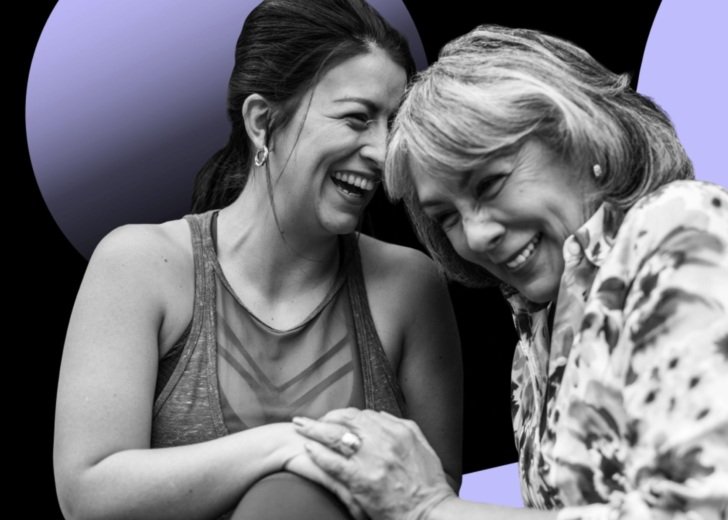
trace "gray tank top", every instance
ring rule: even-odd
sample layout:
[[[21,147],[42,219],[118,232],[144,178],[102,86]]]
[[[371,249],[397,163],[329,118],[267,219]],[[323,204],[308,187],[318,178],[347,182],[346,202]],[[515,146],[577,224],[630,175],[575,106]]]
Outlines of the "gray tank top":
[[[330,293],[302,324],[288,331],[278,331],[261,322],[238,300],[225,278],[217,258],[214,233],[217,210],[185,217],[190,227],[194,262],[195,290],[193,314],[190,324],[178,342],[160,359],[153,414],[151,447],[170,447],[206,441],[254,426],[290,419],[292,415],[317,416],[333,407],[354,406],[384,411],[400,417],[405,415],[404,397],[376,332],[368,304],[356,238],[352,235],[342,237],[342,258],[339,276]],[[312,362],[296,360],[300,352],[304,352]],[[302,369],[287,367],[302,362]]]

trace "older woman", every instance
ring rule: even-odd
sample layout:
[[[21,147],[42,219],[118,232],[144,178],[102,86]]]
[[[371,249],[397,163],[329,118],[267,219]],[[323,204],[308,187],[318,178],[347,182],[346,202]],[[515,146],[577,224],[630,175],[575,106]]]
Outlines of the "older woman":
[[[728,514],[728,294],[728,192],[717,186],[694,181],[691,165],[667,117],[654,103],[631,90],[625,77],[612,74],[575,45],[534,31],[483,26],[445,46],[437,63],[415,80],[395,122],[388,149],[386,180],[391,197],[405,199],[420,237],[449,276],[470,284],[499,283],[512,306],[519,340],[512,367],[512,416],[526,510],[513,510],[458,500],[447,487],[440,463],[415,424],[383,414],[349,409],[329,413],[322,421],[297,420],[299,431],[319,442],[309,445],[310,456],[324,470],[351,489],[358,503],[375,519],[459,519],[524,518],[593,519],[725,519]],[[341,449],[337,439],[350,433],[362,439],[355,454]]]

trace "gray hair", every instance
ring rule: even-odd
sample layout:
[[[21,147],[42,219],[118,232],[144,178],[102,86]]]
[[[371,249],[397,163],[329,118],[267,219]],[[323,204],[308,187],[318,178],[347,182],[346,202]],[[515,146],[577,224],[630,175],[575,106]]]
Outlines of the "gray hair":
[[[677,137],[669,118],[653,101],[629,88],[629,76],[615,74],[598,63],[585,51],[567,41],[532,30],[483,25],[447,44],[432,67],[416,76],[396,117],[389,138],[385,170],[385,185],[390,199],[404,200],[421,241],[449,277],[466,284],[476,286],[491,285],[494,280],[485,270],[460,258],[453,250],[441,229],[420,208],[411,177],[411,171],[420,170],[436,177],[458,175],[482,166],[496,154],[519,145],[526,139],[537,138],[580,171],[591,173],[593,164],[599,164],[603,173],[597,180],[597,198],[625,212],[639,199],[671,180],[693,178],[692,165]]]

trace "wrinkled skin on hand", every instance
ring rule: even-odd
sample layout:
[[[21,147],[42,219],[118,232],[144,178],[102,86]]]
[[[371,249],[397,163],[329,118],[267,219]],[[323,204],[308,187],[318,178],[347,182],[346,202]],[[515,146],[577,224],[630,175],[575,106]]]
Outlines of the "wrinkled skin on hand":
[[[419,428],[413,421],[400,419],[384,412],[349,408],[330,412],[317,421],[296,418],[297,432],[314,441],[306,446],[311,460],[334,480],[346,488],[363,510],[374,520],[424,520],[431,509],[444,500],[455,496],[447,481],[441,462]],[[347,458],[341,452],[341,437],[347,431],[351,431],[363,439],[359,451]]]

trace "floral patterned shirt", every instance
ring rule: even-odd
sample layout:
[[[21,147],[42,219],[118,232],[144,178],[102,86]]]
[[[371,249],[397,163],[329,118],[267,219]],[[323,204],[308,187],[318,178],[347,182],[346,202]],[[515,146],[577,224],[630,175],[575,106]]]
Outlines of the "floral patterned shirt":
[[[675,181],[647,196],[622,217],[606,203],[573,235],[567,238],[563,249],[565,264],[557,303],[538,308],[517,295],[509,298],[519,336],[512,371],[512,414],[525,505],[541,509],[560,509],[558,520],[588,519],[631,520],[662,519],[709,520],[728,519],[728,192],[719,186],[695,181]]]

